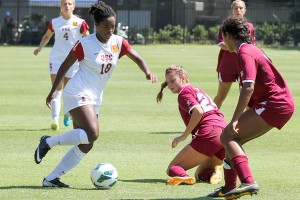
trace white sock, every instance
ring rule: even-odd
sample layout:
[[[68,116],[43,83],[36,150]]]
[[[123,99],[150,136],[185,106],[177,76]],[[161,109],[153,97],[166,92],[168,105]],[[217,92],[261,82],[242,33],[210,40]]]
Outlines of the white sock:
[[[51,105],[52,109],[51,107],[52,117],[53,121],[58,122],[58,120],[61,108],[61,99],[62,91],[56,90],[54,94],[54,97],[51,102]]]
[[[87,133],[82,129],[77,128],[79,129],[74,129],[59,135],[47,138],[46,141],[50,148],[51,148],[57,145],[74,145],[85,144],[89,144]]]
[[[48,181],[50,181],[56,178],[59,178],[77,165],[79,164],[86,154],[87,153],[83,153],[78,147],[79,146],[73,146],[70,151],[65,154],[65,155],[60,162],[56,167],[45,179]]]

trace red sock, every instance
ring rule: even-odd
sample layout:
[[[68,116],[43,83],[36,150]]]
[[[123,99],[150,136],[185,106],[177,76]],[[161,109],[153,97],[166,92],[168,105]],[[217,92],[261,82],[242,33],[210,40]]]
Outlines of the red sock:
[[[224,173],[225,185],[224,187],[229,190],[231,190],[235,188],[237,184],[237,181],[238,177],[236,172],[235,169],[228,169],[222,168],[224,169]]]
[[[254,181],[254,177],[253,179],[252,175],[248,162],[247,156],[245,155],[239,155],[231,159],[232,162],[240,180],[243,183],[253,183]]]
[[[170,167],[168,171],[168,175],[171,177],[179,176],[180,177],[189,177],[189,176],[183,168],[179,166],[174,166],[174,165]]]
[[[198,174],[199,181],[200,180],[202,182],[209,182],[210,180],[210,178],[215,171],[214,169],[206,169],[202,171]]]

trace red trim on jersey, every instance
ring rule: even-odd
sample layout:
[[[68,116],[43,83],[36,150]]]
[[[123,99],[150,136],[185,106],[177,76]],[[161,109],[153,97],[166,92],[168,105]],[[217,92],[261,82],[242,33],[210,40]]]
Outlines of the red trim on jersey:
[[[84,59],[84,53],[83,48],[80,42],[78,41],[74,46],[72,49],[72,52],[74,56],[79,60],[77,61],[80,61]]]
[[[54,31],[52,23],[52,20],[51,20],[48,26],[48,29],[52,31],[50,32],[54,32]]]
[[[85,22],[87,21],[83,21],[81,26],[80,31],[81,34],[85,32],[87,30],[89,30],[89,27],[87,23]]]
[[[119,59],[123,56],[127,54],[131,49],[131,47],[129,43],[128,44],[128,40],[127,42],[123,37],[122,39],[122,46],[121,51],[119,57]]]

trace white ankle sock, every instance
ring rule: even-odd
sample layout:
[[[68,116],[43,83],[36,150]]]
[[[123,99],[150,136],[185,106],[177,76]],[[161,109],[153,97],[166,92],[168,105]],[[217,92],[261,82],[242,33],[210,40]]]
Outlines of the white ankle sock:
[[[65,154],[65,155],[60,162],[56,167],[45,179],[48,181],[50,181],[56,178],[59,178],[77,165],[79,164],[86,154],[81,151],[78,147],[79,146],[73,146],[70,151]]]
[[[51,106],[52,118],[54,122],[58,122],[60,112],[61,108],[61,99],[62,91],[56,90],[54,94],[54,97],[51,102]]]
[[[47,138],[46,141],[50,148],[51,148],[57,145],[74,145],[85,144],[89,144],[88,137],[86,133],[83,129],[81,129],[77,128],[79,129],[74,129],[62,134],[55,136]]]

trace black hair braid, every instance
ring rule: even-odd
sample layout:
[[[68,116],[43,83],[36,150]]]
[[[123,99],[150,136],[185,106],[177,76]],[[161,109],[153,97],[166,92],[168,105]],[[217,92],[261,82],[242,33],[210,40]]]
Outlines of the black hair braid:
[[[116,14],[112,8],[108,5],[107,5],[102,1],[98,1],[98,3],[96,3],[93,5],[91,5],[91,8],[89,10],[89,15],[93,15],[94,17],[95,23],[99,23],[103,21],[103,20],[108,18],[112,16],[116,17]]]

